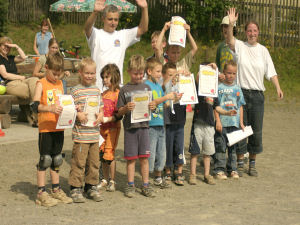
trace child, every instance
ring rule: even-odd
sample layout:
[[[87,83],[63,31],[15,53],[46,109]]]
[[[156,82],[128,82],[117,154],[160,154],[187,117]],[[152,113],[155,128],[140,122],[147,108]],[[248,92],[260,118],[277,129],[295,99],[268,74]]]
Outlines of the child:
[[[153,55],[146,59],[149,60],[151,58],[157,57],[155,55],[157,43],[158,38],[161,32],[162,31],[154,31],[151,36],[151,46],[153,51],[154,51]],[[162,48],[161,50],[163,53],[163,55],[166,61],[167,61],[168,58],[166,53],[164,51],[165,46],[166,48],[167,42],[165,36],[163,36],[161,48]]]
[[[115,154],[115,150],[117,146],[120,133],[121,125],[120,120],[117,120],[114,115],[117,111],[117,105],[118,97],[120,90],[119,83],[120,85],[120,72],[116,64],[108,64],[104,66],[101,72],[101,76],[103,83],[108,89],[102,93],[102,98],[104,105],[104,117],[108,118],[106,122],[101,124],[100,133],[104,139],[104,141],[100,147],[100,161],[102,162],[102,166],[104,178],[98,186],[98,188],[106,187],[106,190],[111,192],[115,191],[115,177],[116,167]]]
[[[196,172],[197,158],[201,151],[203,156],[204,170],[204,182],[211,185],[216,184],[213,178],[210,174],[210,157],[215,153],[214,140],[214,132],[215,134],[214,125],[215,125],[214,118],[213,110],[215,109],[218,113],[226,115],[236,115],[236,110],[225,111],[220,107],[218,102],[218,98],[213,98],[213,102],[209,102],[211,98],[207,98],[202,96],[198,96],[198,101],[199,103],[195,105],[191,134],[189,150],[191,154],[190,165],[190,171],[189,184],[194,185],[196,184]],[[215,69],[216,69],[216,64],[209,64]],[[198,83],[198,75],[196,81],[196,88]]]
[[[100,193],[96,186],[99,182],[99,129],[98,125],[103,119],[103,108],[100,91],[96,85],[95,87],[96,75],[96,63],[90,58],[85,58],[80,63],[79,69],[80,79],[80,84],[79,84],[72,88],[71,93],[78,111],[74,127],[73,126],[72,137],[74,143],[72,152],[71,167],[69,178],[69,183],[71,191],[71,196],[74,202],[78,203],[85,202],[85,200],[82,194],[82,188],[84,181],[85,183],[84,190],[88,198],[98,202],[102,200]],[[83,112],[85,103],[86,103],[88,97],[98,97],[99,101],[93,102],[99,105],[100,112],[95,115],[95,122],[94,127],[83,126],[88,120],[88,116],[86,112]]]
[[[55,205],[59,202],[67,203],[71,203],[72,199],[66,196],[59,183],[59,168],[63,161],[61,153],[63,147],[64,137],[64,131],[60,129],[56,129],[58,118],[63,109],[58,102],[58,95],[63,93],[63,88],[61,80],[63,74],[64,58],[57,54],[55,55],[49,55],[46,62],[46,76],[38,81],[37,82],[35,91],[34,102],[32,106],[34,112],[38,113],[39,143],[39,147],[40,159],[37,165],[37,177],[38,191],[36,203],[43,206],[50,207]],[[48,167],[50,167],[50,171],[52,186],[52,188],[49,196],[45,189],[45,172]]]
[[[168,95],[164,95],[164,92],[162,88],[159,84],[162,74],[162,64],[158,59],[154,58],[150,58],[147,62],[146,67],[146,72],[149,78],[144,82],[151,88],[153,95],[153,99],[157,105],[156,109],[152,112],[151,116],[151,120],[149,123],[150,152],[149,163],[149,170],[151,174],[154,171],[155,180],[154,178],[154,185],[160,186],[162,188],[167,188],[171,186],[162,179],[162,171],[165,165],[166,157],[165,133],[163,115],[163,102],[167,100],[174,100],[174,92],[169,93]]]
[[[143,184],[142,187],[142,194],[148,197],[155,197],[152,189],[149,185],[149,166],[148,159],[150,155],[149,132],[149,122],[131,123],[131,111],[134,109],[135,105],[131,100],[131,96],[133,92],[140,91],[151,91],[150,87],[142,82],[145,68],[145,64],[143,56],[138,55],[133,55],[129,61],[128,68],[128,72],[130,76],[130,82],[121,88],[118,99],[117,108],[118,106],[118,112],[117,117],[124,115],[123,124],[125,130],[124,133],[124,157],[127,161],[127,174],[128,184],[125,190],[125,196],[130,198],[134,197],[135,189],[134,181],[135,169],[135,162],[138,157],[140,161],[141,172]],[[150,102],[149,105],[150,111],[156,108],[155,102]]]
[[[216,178],[224,180],[227,179],[226,173],[226,150],[228,141],[226,135],[226,134],[237,130],[241,126],[242,129],[244,129],[243,118],[243,105],[245,105],[243,94],[240,87],[235,84],[235,80],[237,71],[237,64],[231,60],[224,64],[224,70],[225,80],[219,85],[218,90],[218,97],[221,107],[225,110],[232,110],[232,109],[237,111],[237,115],[231,117],[220,115],[220,117],[218,113],[215,113],[216,117],[216,122],[215,145],[216,153],[215,155],[214,170]],[[235,145],[228,147],[227,172],[230,177],[237,179],[239,178],[236,165],[237,161],[236,150],[236,143]]]

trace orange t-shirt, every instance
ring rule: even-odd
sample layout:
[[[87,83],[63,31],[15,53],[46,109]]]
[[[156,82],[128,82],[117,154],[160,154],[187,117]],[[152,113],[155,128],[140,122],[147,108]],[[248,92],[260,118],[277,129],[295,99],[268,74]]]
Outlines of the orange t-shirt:
[[[46,78],[42,78],[37,82],[41,82],[42,86],[42,95],[40,100],[40,104],[45,105],[51,105],[58,101],[58,95],[63,93],[63,88],[62,81],[60,80],[56,81],[56,83],[52,83],[47,80]],[[38,115],[38,122],[39,132],[43,133],[44,132],[50,132],[63,131],[63,129],[58,130],[57,128],[56,130],[56,126],[58,119],[59,115],[51,112],[39,112]]]
[[[118,111],[116,106],[117,106],[118,97],[120,90],[118,89],[117,88],[115,92],[108,90],[102,93],[102,99],[104,106],[103,110],[104,112],[104,117],[110,117],[114,115],[114,113]],[[103,128],[120,128],[121,126],[121,122],[119,121],[115,122],[113,122],[105,123],[100,126]]]

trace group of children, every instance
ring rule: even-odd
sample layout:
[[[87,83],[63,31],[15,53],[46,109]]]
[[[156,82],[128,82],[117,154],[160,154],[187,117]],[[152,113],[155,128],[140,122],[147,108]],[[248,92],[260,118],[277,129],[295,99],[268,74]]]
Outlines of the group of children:
[[[193,61],[193,57],[197,51],[197,46],[191,34],[189,25],[185,25],[187,36],[192,48],[180,61],[181,47],[174,45],[167,45],[163,35],[170,26],[168,21],[161,32],[156,32],[152,37],[155,55],[146,60],[140,55],[131,56],[128,65],[129,82],[120,89],[120,72],[116,64],[108,64],[102,68],[100,75],[106,88],[103,94],[95,84],[96,78],[96,63],[90,58],[86,58],[81,61],[79,69],[80,83],[70,90],[77,110],[77,116],[72,135],[74,143],[73,147],[69,180],[71,198],[66,195],[59,185],[59,167],[62,163],[62,157],[61,153],[64,139],[64,131],[55,129],[59,114],[64,110],[59,104],[58,99],[59,95],[63,93],[61,78],[63,74],[63,58],[58,54],[49,54],[45,66],[45,77],[38,81],[32,109],[38,113],[40,158],[37,168],[38,193],[36,202],[44,206],[53,206],[60,202],[68,203],[75,202],[85,202],[85,196],[95,201],[101,201],[102,197],[99,190],[104,188],[109,191],[115,191],[116,187],[115,175],[116,171],[115,151],[120,133],[121,125],[120,121],[123,120],[124,134],[124,157],[127,161],[127,185],[125,189],[125,196],[134,198],[136,185],[134,181],[136,160],[139,159],[142,179],[141,193],[149,198],[155,195],[149,183],[149,173],[153,173],[154,180],[153,184],[162,188],[169,188],[171,181],[180,186],[184,185],[183,167],[184,163],[184,127],[186,120],[186,107],[178,103],[183,93],[178,93],[176,86],[178,82],[178,74],[190,75],[190,69]],[[204,166],[204,181],[209,184],[215,184],[214,179],[210,174],[210,158],[214,156],[214,171],[217,178],[223,179],[227,178],[226,171],[232,178],[238,178],[236,166],[236,156],[234,146],[228,149],[228,158],[226,166],[226,134],[243,126],[242,105],[245,104],[241,90],[235,83],[237,66],[232,60],[224,65],[225,78],[223,84],[219,85],[219,97],[214,99],[198,96],[199,103],[195,105],[189,150],[191,157],[189,183],[196,184],[196,171],[197,157],[202,151]],[[136,92],[151,91],[153,99],[149,104],[152,119],[148,122],[131,123],[131,112],[136,108],[130,97]],[[84,126],[88,119],[88,115],[84,110],[85,99],[90,96],[99,97],[99,112],[95,116],[96,121],[93,127]],[[49,195],[45,190],[45,170],[50,167],[52,187]],[[100,160],[102,164],[103,178],[99,183],[99,176]],[[99,133],[105,141],[99,146]],[[214,68],[216,64],[208,64]],[[215,127],[214,113],[216,120]]]

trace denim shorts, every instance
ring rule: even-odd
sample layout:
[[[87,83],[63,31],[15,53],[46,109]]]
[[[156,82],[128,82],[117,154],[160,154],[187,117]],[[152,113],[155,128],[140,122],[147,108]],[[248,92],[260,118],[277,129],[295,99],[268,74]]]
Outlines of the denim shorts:
[[[149,170],[150,172],[157,171],[162,171],[164,168],[166,161],[166,145],[165,134],[165,130],[163,126],[150,126],[149,130],[150,148],[150,157],[148,158],[149,162]]]
[[[253,135],[249,136],[248,140],[245,139],[238,143],[236,152],[239,154],[244,154],[248,152],[251,154],[258,154],[263,151],[262,138],[263,121],[264,113],[264,95],[262,91],[242,89],[246,105],[243,106],[244,117],[244,126],[251,126],[253,131]]]
[[[214,127],[206,124],[200,121],[196,121],[198,122],[193,123],[191,133],[189,151],[192,155],[195,155],[200,154],[201,151],[203,155],[212,155],[215,153],[214,138],[215,131]]]

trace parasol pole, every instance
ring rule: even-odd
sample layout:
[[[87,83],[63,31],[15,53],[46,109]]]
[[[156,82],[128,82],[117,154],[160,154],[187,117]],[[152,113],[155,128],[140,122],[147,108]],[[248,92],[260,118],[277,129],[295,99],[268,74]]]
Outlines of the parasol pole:
[[[49,25],[53,38],[56,38],[52,27],[51,22],[49,18],[47,18],[47,21]],[[59,55],[62,55],[59,49],[58,53],[59,51]]]

